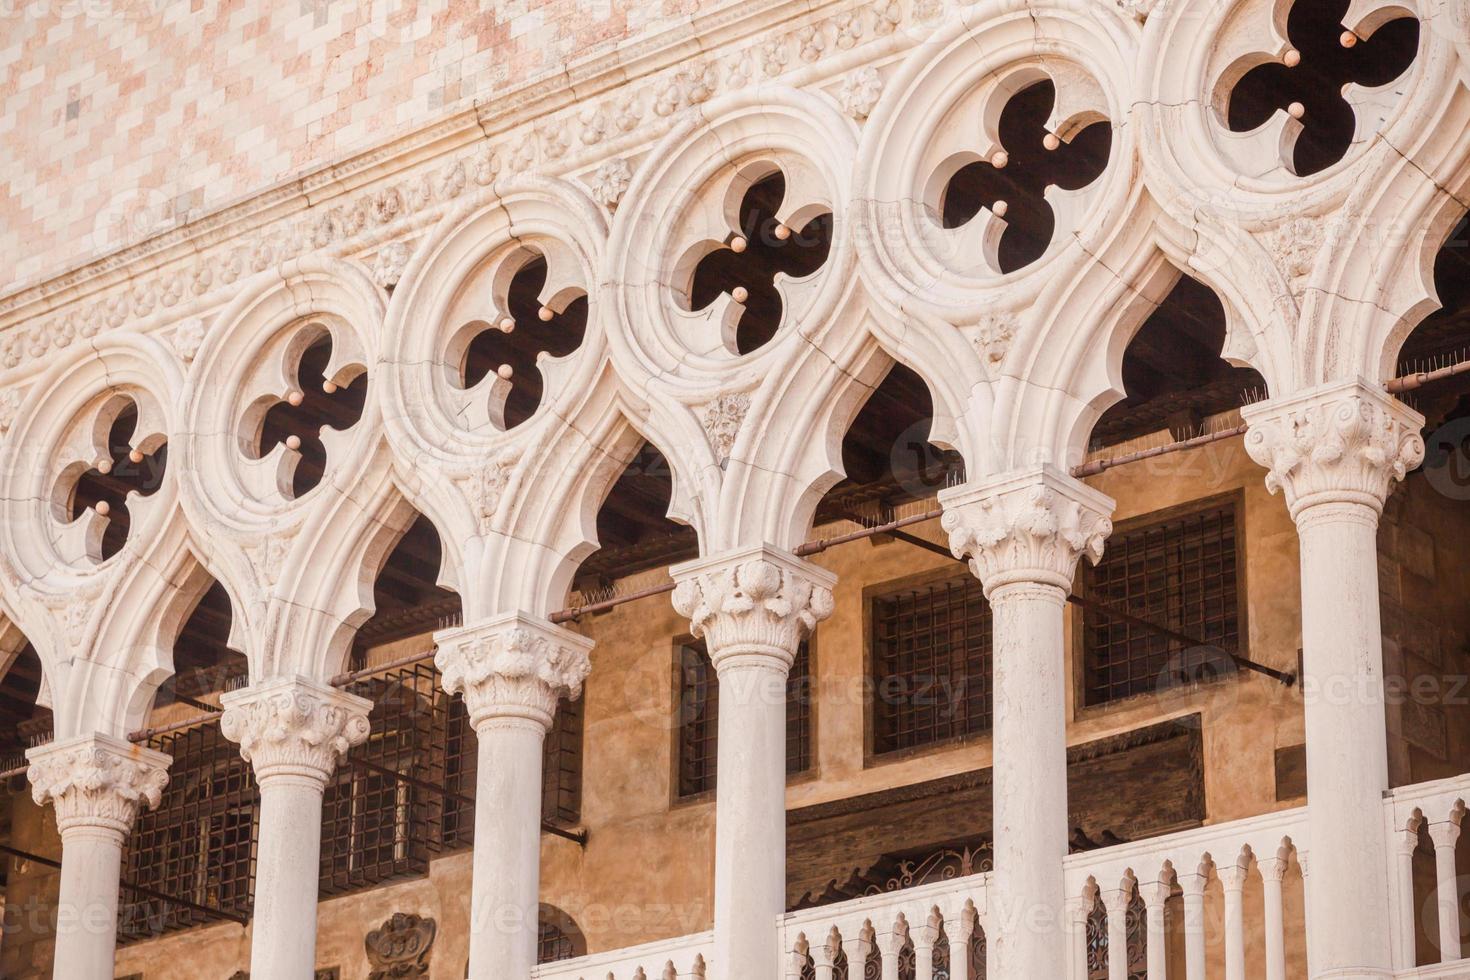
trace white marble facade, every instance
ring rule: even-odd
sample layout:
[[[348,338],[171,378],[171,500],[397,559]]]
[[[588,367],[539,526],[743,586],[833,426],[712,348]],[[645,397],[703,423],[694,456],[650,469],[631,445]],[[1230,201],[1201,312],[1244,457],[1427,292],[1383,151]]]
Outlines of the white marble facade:
[[[370,609],[373,578],[415,511],[431,519],[445,545],[441,581],[462,597],[465,626],[440,637],[444,678],[470,702],[483,763],[517,799],[476,825],[475,908],[535,910],[540,741],[559,698],[576,695],[588,670],[587,641],[549,622],[595,539],[594,516],[612,481],[645,438],[661,450],[675,474],[671,516],[697,529],[702,558],[675,570],[677,608],[707,640],[722,679],[785,672],[800,637],[831,610],[830,576],[791,554],[808,536],[816,501],[840,476],[841,434],[894,360],[920,374],[934,398],[934,440],[963,454],[969,482],[944,494],[945,527],[996,606],[996,872],[988,915],[1019,907],[1054,912],[1050,925],[994,933],[990,976],[1010,980],[1066,976],[1065,787],[1060,707],[1061,598],[1077,564],[1105,549],[1113,502],[1072,478],[1094,421],[1120,396],[1124,346],[1182,270],[1214,289],[1227,311],[1226,358],[1262,374],[1270,396],[1247,412],[1249,451],[1284,493],[1301,533],[1306,671],[1373,670],[1379,661],[1373,528],[1391,483],[1422,458],[1418,416],[1382,391],[1406,334],[1436,306],[1429,268],[1444,237],[1470,206],[1470,0],[1352,0],[1343,29],[1365,40],[1392,15],[1418,18],[1421,38],[1410,68],[1383,88],[1345,87],[1357,126],[1342,160],[1306,177],[1292,172],[1291,145],[1306,121],[1284,109],[1251,133],[1230,132],[1223,118],[1232,87],[1250,66],[1298,57],[1283,33],[1287,0],[986,0],[974,3],[731,3],[582,60],[530,97],[429,119],[409,134],[10,294],[0,305],[0,607],[40,654],[57,742],[32,754],[34,791],[64,818],[63,903],[107,904],[125,827],[164,785],[168,759],[127,744],[170,670],[172,637],[212,576],[228,590],[252,686],[229,697],[224,729],[248,754],[264,792],[253,976],[297,980],[312,968],[315,843],[288,828],[308,826],[333,766],[365,732],[365,703],[329,688]],[[1376,806],[1387,786],[1382,712],[1326,703],[1308,708],[1313,977],[1395,976],[1388,910],[1391,857]],[[719,797],[712,977],[754,980],[777,976],[781,892],[780,841],[784,832],[778,711],[732,702],[718,750],[748,765]],[[1003,272],[996,255],[1007,208],[995,204],[952,231],[936,220],[948,177],[969,162],[1009,163],[994,122],[1016,91],[1046,78],[1057,90],[1046,145],[1059,148],[1093,121],[1112,125],[1107,167],[1078,191],[1048,190],[1055,231],[1039,258]],[[785,312],[775,336],[752,350],[736,349],[737,294],[692,312],[686,299],[694,263],[712,251],[745,245],[731,217],[745,187],[779,170],[785,227],[832,215],[831,252],[817,272],[777,281]],[[508,281],[538,257],[549,269],[539,299],[549,317],[586,297],[587,332],[574,353],[540,360],[546,393],[531,417],[508,427],[502,405],[515,379],[495,373],[466,391],[456,377],[475,323],[509,329]],[[358,423],[326,435],[327,473],[311,491],[291,493],[294,449],[284,443],[258,460],[244,449],[268,407],[289,400],[303,346],[326,332],[333,343],[324,385],[370,380]],[[120,552],[101,557],[105,513],[64,519],[77,478],[104,457],[110,422],[136,408],[136,452],[170,451],[162,488],[130,503],[131,530]],[[508,932],[475,918],[471,976],[525,978],[534,960],[534,924]],[[57,952],[58,978],[111,978],[112,935],[101,929]]]

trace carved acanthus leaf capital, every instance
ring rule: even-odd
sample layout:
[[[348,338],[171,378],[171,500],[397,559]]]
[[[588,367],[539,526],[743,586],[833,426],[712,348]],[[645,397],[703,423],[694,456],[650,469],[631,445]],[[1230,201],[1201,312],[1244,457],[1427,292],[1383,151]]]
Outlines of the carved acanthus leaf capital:
[[[801,639],[832,613],[835,574],[768,545],[686,563],[670,569],[677,584],[672,599],[677,612],[689,618],[694,636],[704,637],[715,669],[735,657],[773,658],[790,667]]]
[[[1251,458],[1268,469],[1267,486],[1272,493],[1282,490],[1294,519],[1310,507],[1322,503],[1356,503],[1380,512],[1392,485],[1424,460],[1423,417],[1390,396],[1379,387],[1360,380],[1320,387],[1289,398],[1274,399],[1241,409],[1249,428],[1244,443]]]
[[[939,498],[944,510],[941,525],[948,534],[953,555],[966,559],[988,593],[1001,586],[1020,583],[1043,584],[1069,591],[1079,558],[1086,557],[1095,564],[1101,558],[1105,541],[1112,531],[1113,500],[1050,466],[1003,475],[941,492]]]
[[[305,677],[277,677],[222,696],[221,732],[229,739],[240,744],[242,757],[253,765],[257,781],[262,782],[274,775],[297,775],[326,781],[350,748],[365,741],[369,734],[372,702]]]
[[[33,748],[26,753],[30,763],[28,774],[36,804],[52,803],[60,832],[82,827],[107,829],[123,836],[128,833],[141,807],[156,808],[168,781],[167,770],[172,760],[168,755],[108,735],[94,734]]]
[[[526,614],[513,613],[480,623],[442,631],[436,634],[438,649],[435,658],[446,691],[463,694],[473,726],[492,718],[527,718],[549,727],[560,699],[578,697],[590,669],[589,654],[593,640]]]

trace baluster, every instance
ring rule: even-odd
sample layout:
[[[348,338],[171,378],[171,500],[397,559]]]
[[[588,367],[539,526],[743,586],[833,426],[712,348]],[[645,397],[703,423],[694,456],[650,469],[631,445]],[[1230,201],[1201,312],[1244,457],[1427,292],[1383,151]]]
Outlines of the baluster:
[[[1286,980],[1285,933],[1283,902],[1283,881],[1288,863],[1285,858],[1279,856],[1257,862],[1263,881],[1265,927],[1266,980]]]
[[[1126,888],[1111,890],[1102,894],[1107,921],[1108,949],[1108,980],[1128,980],[1128,909],[1131,898],[1131,883],[1124,881]]]
[[[898,980],[900,951],[908,937],[908,926],[906,918],[900,911],[890,927],[876,937],[876,945],[882,958],[881,973],[882,980]]]
[[[1246,980],[1245,961],[1243,890],[1247,875],[1247,869],[1239,863],[1216,868],[1223,888],[1225,901],[1226,959],[1226,980]]]
[[[803,968],[810,951],[810,945],[804,932],[799,932],[791,944],[786,958],[788,964],[786,976],[788,980],[802,980]]]
[[[1072,974],[1073,980],[1088,980],[1088,922],[1093,905],[1090,887],[1088,897],[1071,902],[1069,909],[1072,931]]]
[[[939,931],[944,920],[937,907],[932,909],[925,923],[918,928],[910,930],[910,938],[914,946],[915,954],[915,980],[933,980],[933,961],[934,949],[939,937]]]
[[[837,955],[841,948],[841,937],[835,925],[828,934],[826,941],[810,950],[815,966],[816,980],[835,980],[835,970],[837,959]]]
[[[1166,904],[1172,893],[1172,884],[1164,881],[1157,881],[1146,885],[1140,885],[1139,890],[1146,907],[1147,945],[1147,980],[1167,980],[1167,958]]]
[[[955,918],[953,926],[946,924],[946,931],[950,945],[950,980],[971,980],[970,963],[970,940],[979,926],[974,908],[967,900],[966,905]]]
[[[847,980],[863,980],[866,974],[866,965],[868,956],[874,945],[872,940],[873,932],[870,922],[865,921],[860,928],[851,928],[851,939],[845,933],[842,940],[842,947],[847,959]]]
[[[1184,918],[1183,927],[1186,956],[1186,980],[1206,980],[1206,944],[1204,914],[1204,894],[1207,882],[1205,875],[1197,872],[1178,876],[1178,880],[1183,893]]]
[[[1416,964],[1417,933],[1413,873],[1413,859],[1419,843],[1418,827],[1421,821],[1414,819],[1408,828],[1397,832],[1397,870],[1399,898],[1396,909],[1398,936],[1395,963],[1396,970],[1404,971],[1413,969]]]
[[[1452,962],[1462,958],[1459,924],[1456,863],[1456,846],[1461,830],[1459,823],[1454,821],[1431,824],[1429,831],[1435,852],[1437,884],[1436,901],[1438,912],[1441,962]]]

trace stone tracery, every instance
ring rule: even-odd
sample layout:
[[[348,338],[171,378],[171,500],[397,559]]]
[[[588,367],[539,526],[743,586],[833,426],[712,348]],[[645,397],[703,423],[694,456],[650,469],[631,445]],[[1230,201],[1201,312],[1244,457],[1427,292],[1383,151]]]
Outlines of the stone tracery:
[[[1283,162],[1225,134],[1182,136],[1210,100],[1198,94],[1224,76],[1188,77],[1188,66],[1229,58],[1184,46],[1173,9],[1091,7],[1083,29],[1071,8],[951,20],[902,64],[863,69],[841,93],[842,115],[813,87],[711,98],[724,74],[705,66],[663,89],[653,108],[675,127],[657,146],[629,147],[593,112],[582,142],[619,155],[598,163],[590,197],[569,180],[538,174],[498,180],[499,156],[444,166],[440,183],[379,187],[359,217],[344,212],[318,226],[318,249],[375,225],[394,233],[436,193],[454,203],[440,224],[414,241],[384,244],[375,278],[356,260],[314,256],[274,264],[291,246],[256,246],[203,278],[195,296],[237,292],[229,306],[188,306],[187,288],[138,289],[66,321],[68,365],[98,355],[75,340],[111,324],[164,367],[141,381],[111,364],[82,380],[52,373],[70,400],[58,414],[40,383],[15,407],[6,452],[33,453],[53,467],[44,492],[7,478],[7,525],[27,524],[34,501],[64,499],[60,533],[3,541],[5,608],[39,623],[31,598],[62,593],[55,632],[84,649],[91,606],[107,604],[96,570],[127,549],[158,548],[162,581],[186,580],[200,551],[240,603],[240,628],[257,674],[323,673],[363,614],[361,575],[402,529],[406,497],[464,549],[446,557],[445,575],[481,605],[471,619],[522,608],[541,616],[556,608],[591,540],[589,512],[643,436],[660,445],[675,471],[673,511],[697,526],[706,554],[760,542],[794,546],[813,510],[799,502],[830,479],[830,432],[894,358],[914,368],[936,392],[935,437],[960,447],[977,480],[1036,457],[1063,460],[1106,375],[1127,326],[1081,341],[1107,310],[1156,302],[1162,257],[1227,282],[1228,355],[1259,367],[1279,398],[1383,363],[1426,302],[1422,282],[1379,304],[1338,288],[1364,271],[1337,247],[1387,215],[1441,216],[1464,199],[1464,144],[1444,135],[1414,143],[1412,168],[1359,131],[1337,165],[1295,167],[1304,190],[1285,208]],[[1376,108],[1382,141],[1465,118],[1464,43],[1435,29],[1444,18],[1465,16],[1462,2],[1427,13],[1421,56]],[[180,448],[154,495],[129,496],[129,542],[106,544],[125,516],[118,498],[81,487],[164,458],[164,444]],[[1045,128],[1058,147],[1033,153],[1006,138],[1010,108],[1049,83],[1058,101]],[[739,258],[790,251],[780,229],[824,239],[779,280],[740,278]],[[993,145],[965,157],[933,137],[947,118],[979,116]],[[290,410],[351,398],[355,407],[313,447]],[[1101,162],[1067,185],[1041,169],[1088,142]],[[305,653],[281,643],[293,604],[319,619]],[[580,153],[543,135],[516,163],[549,166]],[[1059,578],[1107,522],[1089,517],[1050,572]],[[1016,176],[1011,190],[955,190],[959,173]],[[151,659],[111,697],[129,703],[158,680]],[[790,48],[800,62],[818,63],[829,35],[814,31]],[[955,544],[981,564],[998,532],[986,527]],[[1264,15],[1262,3],[1236,2],[1213,22],[1235,24]],[[309,567],[324,556],[352,573],[338,589]],[[154,532],[182,496],[181,531],[167,540]],[[138,415],[134,436],[108,437],[129,410]],[[855,27],[831,35],[844,50],[863,43]],[[1341,297],[1357,306],[1336,321],[1323,312]],[[5,336],[8,366],[20,366],[15,331]],[[1426,92],[1457,77],[1437,109]],[[1394,193],[1367,195],[1392,170]],[[1027,247],[1006,244],[1026,226],[1035,228]],[[143,338],[172,329],[172,349]],[[38,432],[59,417],[75,430]],[[1041,68],[1036,33],[1049,38]]]

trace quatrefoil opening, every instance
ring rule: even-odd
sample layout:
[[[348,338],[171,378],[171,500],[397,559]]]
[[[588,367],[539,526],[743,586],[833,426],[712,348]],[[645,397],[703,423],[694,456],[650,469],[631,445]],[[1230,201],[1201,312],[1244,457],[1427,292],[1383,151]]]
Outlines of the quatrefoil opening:
[[[455,320],[468,317],[451,339],[447,363],[452,366],[450,382],[464,396],[458,408],[461,421],[470,429],[490,425],[501,430],[513,429],[530,419],[542,404],[546,390],[555,388],[557,371],[581,348],[587,328],[588,302],[580,264],[565,246],[543,241],[535,246],[517,246],[511,254],[485,268],[487,274],[473,279],[461,293],[462,301],[456,305]]]
[[[167,442],[160,412],[139,409],[139,402],[125,394],[113,393],[102,399],[88,420],[73,427],[62,454],[65,462],[53,484],[53,511],[62,528],[57,544],[64,561],[75,564],[85,560],[98,565],[119,553],[126,545],[142,501],[159,491],[167,466]]]
[[[1237,60],[1225,71],[1217,85],[1226,125],[1233,135],[1230,140],[1238,164],[1249,169],[1254,161],[1266,161],[1302,178],[1325,170],[1344,159],[1354,144],[1362,143],[1385,124],[1402,94],[1396,83],[1412,65],[1418,50],[1420,23],[1393,4],[1369,10],[1360,21],[1348,25],[1349,0],[1296,0],[1285,17],[1286,49],[1253,52]]]
[[[752,352],[768,344],[787,323],[791,286],[812,281],[825,265],[832,245],[833,213],[818,175],[799,165],[759,161],[739,167],[722,194],[712,199],[703,212],[703,229],[675,265],[675,293],[681,309],[688,312],[696,347],[703,353],[719,351],[740,355]]]
[[[1038,261],[1067,230],[1078,228],[1092,198],[1091,192],[1109,163],[1113,135],[1101,89],[1086,73],[1059,63],[1045,71],[1029,66],[1013,72],[982,97],[978,106],[967,102],[955,120],[960,126],[972,110],[979,118],[979,141],[967,137],[966,148],[949,153],[931,174],[924,196],[936,221],[946,233],[942,243],[952,266],[1008,274]]]
[[[365,364],[339,356],[327,325],[315,322],[300,326],[280,348],[275,357],[268,357],[254,380],[254,393],[240,423],[239,441],[247,462],[244,470],[248,488],[259,499],[299,500],[322,482],[330,458],[345,446],[348,433],[362,416],[368,385]]]

